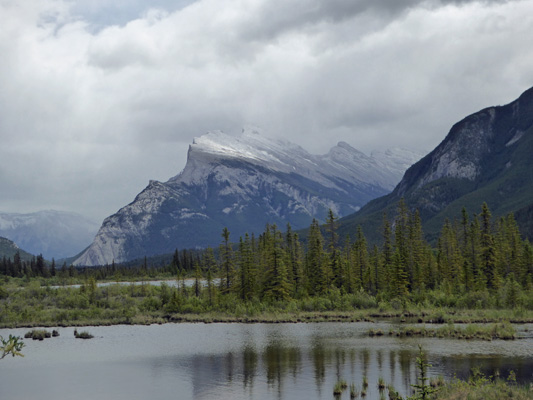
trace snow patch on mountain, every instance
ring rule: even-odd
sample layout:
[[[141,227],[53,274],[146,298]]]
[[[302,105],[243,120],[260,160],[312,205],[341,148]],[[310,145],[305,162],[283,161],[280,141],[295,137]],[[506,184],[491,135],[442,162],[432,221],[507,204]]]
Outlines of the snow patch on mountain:
[[[324,219],[329,208],[340,217],[356,211],[369,200],[389,192],[400,179],[410,157],[415,161],[414,153],[395,151],[370,157],[341,141],[325,155],[314,155],[297,145],[284,140],[266,138],[257,127],[245,128],[240,136],[232,136],[219,131],[213,131],[194,139],[188,150],[188,160],[182,172],[165,182],[152,181],[132,202],[105,220],[94,242],[74,264],[81,265],[99,265],[112,262],[120,262],[147,255],[171,252],[176,248],[217,245],[220,240],[220,229],[225,226],[237,237],[247,232],[262,231],[266,223],[274,223],[284,227],[288,222],[296,229],[306,227],[313,218]]]

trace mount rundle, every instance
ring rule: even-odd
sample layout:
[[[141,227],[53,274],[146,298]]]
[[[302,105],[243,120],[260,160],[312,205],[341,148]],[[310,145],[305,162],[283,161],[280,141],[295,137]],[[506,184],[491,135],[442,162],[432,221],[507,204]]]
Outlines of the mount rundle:
[[[368,156],[341,141],[325,155],[312,155],[299,146],[289,142],[267,138],[255,128],[247,128],[239,138],[218,131],[208,133],[196,139],[189,148],[186,166],[180,174],[165,182],[152,181],[132,202],[104,221],[93,242],[73,264],[78,265],[94,266],[126,261],[142,257],[173,252],[177,248],[216,246],[220,243],[222,229],[227,226],[234,240],[246,233],[262,232],[267,222],[284,228],[288,222],[295,229],[308,227],[313,217],[323,221],[330,207],[339,217],[353,213],[369,201],[390,192],[399,181],[407,168],[420,158],[419,154],[404,149],[394,149]]]

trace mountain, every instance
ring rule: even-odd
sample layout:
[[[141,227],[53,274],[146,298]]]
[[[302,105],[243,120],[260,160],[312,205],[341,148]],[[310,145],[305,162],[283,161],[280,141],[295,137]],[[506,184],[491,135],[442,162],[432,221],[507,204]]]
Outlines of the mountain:
[[[92,245],[75,261],[76,265],[98,265],[129,260],[141,257],[172,252],[177,248],[216,246],[220,243],[222,228],[227,227],[235,239],[247,232],[263,232],[266,222],[284,227],[288,222],[296,229],[308,226],[314,216],[322,220],[330,208],[338,215],[347,215],[357,210],[368,201],[389,192],[400,179],[406,166],[418,159],[418,154],[402,150],[392,150],[377,157],[368,156],[341,141],[325,155],[312,155],[301,147],[287,141],[266,138],[255,128],[245,129],[239,138],[216,131],[196,138],[189,148],[186,166],[182,172],[164,183],[153,181],[129,204],[104,221]]]
[[[366,235],[371,239],[379,239],[379,228],[385,211],[390,216],[395,213],[397,202],[403,197],[410,209],[419,209],[429,239],[434,241],[445,219],[459,217],[464,206],[470,214],[480,212],[482,203],[486,201],[494,217],[514,212],[523,234],[531,238],[533,231],[533,87],[509,104],[486,108],[465,118],[453,126],[447,136],[433,151],[409,168],[400,182],[390,194],[370,202],[358,212],[340,220],[340,233],[354,232],[357,225],[361,225]]]
[[[4,237],[0,237],[0,258],[5,258],[13,260],[16,253],[19,252],[22,261],[30,261],[34,256],[25,251],[21,249],[12,241]]]
[[[27,214],[7,213],[0,213],[0,235],[10,239],[32,254],[42,254],[44,258],[49,260],[53,258],[60,259],[80,253],[93,239],[98,230],[98,224],[78,214],[56,211],[40,211]]]

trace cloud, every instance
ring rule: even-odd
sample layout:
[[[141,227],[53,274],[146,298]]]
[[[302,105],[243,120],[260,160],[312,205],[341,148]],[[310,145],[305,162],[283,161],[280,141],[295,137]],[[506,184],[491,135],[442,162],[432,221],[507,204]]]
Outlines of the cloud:
[[[32,211],[49,207],[81,212],[101,219],[131,201],[150,179],[165,180],[179,172],[184,165],[188,143],[209,129],[221,129],[234,134],[246,123],[261,125],[268,134],[287,138],[316,153],[324,153],[341,139],[365,151],[385,145],[430,149],[442,140],[453,123],[486,106],[510,102],[533,83],[533,56],[529,50],[533,37],[533,3],[529,1],[508,1],[290,0],[279,2],[260,0],[208,0],[173,2],[163,0],[147,3],[140,0],[112,2],[80,0],[73,3],[57,0],[0,1],[0,51],[3,57],[0,66],[0,185],[4,188],[0,197],[1,211]]]

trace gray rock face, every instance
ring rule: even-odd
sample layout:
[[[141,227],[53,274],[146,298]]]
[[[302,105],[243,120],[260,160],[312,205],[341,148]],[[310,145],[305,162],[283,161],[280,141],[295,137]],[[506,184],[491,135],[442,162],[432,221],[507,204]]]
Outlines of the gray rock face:
[[[489,107],[468,116],[454,125],[441,143],[431,152],[409,168],[396,188],[388,195],[370,202],[354,215],[340,222],[341,233],[353,231],[360,224],[374,242],[379,242],[379,227],[375,226],[374,221],[380,221],[385,211],[390,216],[394,217],[399,199],[403,198],[410,209],[418,209],[424,223],[424,232],[432,239],[437,237],[445,219],[452,220],[460,216],[464,206],[469,213],[477,212],[485,201],[495,216],[502,216],[514,211],[523,234],[533,238],[531,211],[533,207],[533,104],[533,88],[530,88],[514,101],[506,105]]]
[[[220,242],[222,229],[227,226],[234,240],[245,233],[261,232],[268,223],[284,227],[288,222],[296,229],[307,227],[313,218],[324,219],[329,208],[340,216],[355,212],[368,201],[389,192],[400,179],[406,166],[416,161],[419,155],[407,151],[391,150],[390,156],[370,157],[342,142],[323,155],[313,155],[293,143],[265,138],[257,129],[247,129],[238,138],[219,132],[212,132],[195,139],[189,149],[187,164],[182,172],[165,183],[153,181],[132,202],[104,221],[93,243],[74,264],[92,266],[125,261],[141,257],[172,252],[177,248],[216,246]]]
[[[77,214],[57,211],[40,211],[27,214],[7,213],[0,213],[0,235],[10,239],[32,254],[42,254],[45,259],[69,257],[82,251],[93,239],[98,230],[98,224]]]
[[[478,113],[465,120],[464,123],[457,127],[455,134],[455,139],[446,141],[431,154],[431,165],[424,175],[420,177],[417,187],[421,187],[429,183],[442,178],[454,178],[465,179],[473,181],[480,175],[481,171],[480,162],[490,151],[491,141],[493,137],[493,125],[496,112],[494,108],[489,108]]]

